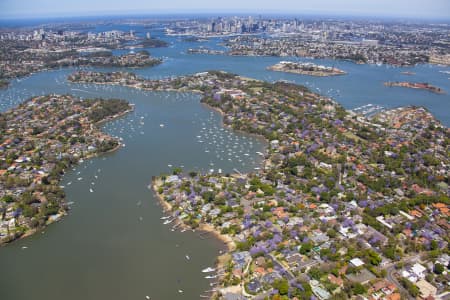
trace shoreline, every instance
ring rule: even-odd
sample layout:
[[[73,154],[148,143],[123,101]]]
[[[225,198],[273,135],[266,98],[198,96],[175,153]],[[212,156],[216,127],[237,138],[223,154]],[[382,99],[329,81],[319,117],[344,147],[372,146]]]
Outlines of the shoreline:
[[[221,110],[218,108],[212,106],[207,103],[200,101],[201,104],[214,111],[218,113],[222,116],[221,123],[222,127],[226,128],[235,132],[247,135],[258,139],[266,144],[265,146],[267,147],[269,143],[269,142],[264,136],[254,133],[249,132],[242,130],[232,128],[230,125],[226,124],[223,121],[224,116],[225,118],[225,113]]]
[[[178,225],[178,228],[185,229],[190,229],[193,233],[196,230],[207,234],[211,234],[213,238],[222,243],[225,248],[225,251],[220,250],[220,255],[216,255],[216,261],[214,264],[216,271],[214,272],[218,273],[218,270],[225,268],[224,261],[223,261],[226,256],[236,249],[236,244],[230,235],[226,234],[222,234],[218,229],[211,224],[203,222],[200,222],[198,227],[195,229],[190,226],[186,224],[182,220],[177,217],[174,217]],[[148,187],[153,193],[159,203],[161,204],[163,213],[168,217],[173,211],[173,206],[168,202],[163,199],[157,190],[163,183],[160,177],[153,177],[151,182]],[[212,299],[218,295],[218,290],[206,291],[203,292],[212,292],[208,299]]]
[[[236,249],[236,245],[231,236],[223,234],[212,225],[208,223],[202,222],[199,223],[199,227],[194,229],[190,226],[186,224],[181,220],[175,217],[180,223],[180,227],[182,228],[202,231],[206,233],[212,233],[214,237],[222,242],[226,247],[228,253]],[[159,187],[164,183],[159,177],[154,177],[151,183],[148,187],[151,189],[158,201],[163,207],[163,211],[166,215],[173,212],[173,207],[169,202],[165,201],[157,191]]]

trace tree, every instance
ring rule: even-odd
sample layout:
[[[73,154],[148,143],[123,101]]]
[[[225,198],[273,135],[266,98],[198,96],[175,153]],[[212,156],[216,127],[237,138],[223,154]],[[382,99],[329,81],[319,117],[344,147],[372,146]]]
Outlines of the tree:
[[[202,198],[207,202],[211,202],[213,201],[215,197],[215,193],[211,191],[207,191],[202,194]]]
[[[377,266],[381,263],[382,259],[381,258],[375,251],[371,250],[370,249],[367,253],[367,255],[369,259],[369,261],[372,265]]]
[[[10,195],[7,195],[3,196],[0,200],[6,203],[9,203],[14,202],[14,198]]]
[[[445,268],[442,264],[438,263],[437,262],[434,266],[434,273],[438,274],[442,274],[445,270]]]
[[[289,290],[289,285],[287,279],[286,279],[282,278],[284,279],[275,280],[273,284],[273,287],[278,290],[279,294],[282,295],[287,295]]]
[[[365,294],[367,291],[365,287],[360,283],[355,283],[352,288],[353,293],[358,295],[363,294]]]
[[[311,242],[307,242],[302,244],[299,253],[300,251],[300,254],[304,255],[310,252],[313,246]]]

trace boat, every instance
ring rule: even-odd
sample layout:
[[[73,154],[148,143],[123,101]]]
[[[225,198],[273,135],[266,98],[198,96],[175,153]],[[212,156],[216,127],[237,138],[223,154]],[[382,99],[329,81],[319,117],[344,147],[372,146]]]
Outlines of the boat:
[[[183,290],[179,289],[178,291],[179,293],[183,293]]]
[[[201,271],[204,273],[214,272],[216,270],[213,268],[209,267],[204,269]]]
[[[88,190],[92,193],[93,193],[93,190],[91,189]]]
[[[166,225],[172,222],[173,220],[174,219],[170,220],[167,220],[162,223],[165,225]]]
[[[164,126],[164,124],[160,124],[160,127],[163,128]]]
[[[217,275],[209,275],[204,277],[206,279],[213,279],[217,277]]]
[[[147,298],[145,299],[149,300],[150,298],[148,295],[144,297]]]
[[[185,256],[187,260],[191,260],[190,259],[189,255],[187,255]]]

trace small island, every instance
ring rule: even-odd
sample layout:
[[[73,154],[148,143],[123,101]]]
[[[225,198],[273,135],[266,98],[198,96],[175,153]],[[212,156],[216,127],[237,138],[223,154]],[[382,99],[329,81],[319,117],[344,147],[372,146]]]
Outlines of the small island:
[[[403,87],[415,89],[421,89],[429,91],[435,93],[439,94],[443,94],[445,93],[441,88],[431,85],[427,83],[423,83],[405,82],[385,82],[384,85],[390,87]]]
[[[187,52],[189,54],[201,54],[218,55],[224,55],[225,53],[225,51],[219,50],[210,49],[205,47],[200,47],[196,48],[189,48]]]
[[[153,38],[146,38],[139,43],[139,45],[141,45],[145,48],[159,48],[168,47],[169,44],[165,41],[159,39]]]
[[[31,234],[51,223],[57,221],[66,214],[69,208],[65,201],[65,193],[59,183],[64,172],[72,166],[88,158],[117,149],[121,144],[119,140],[104,133],[96,125],[120,116],[132,110],[132,106],[124,100],[114,99],[107,100],[99,99],[82,99],[67,95],[49,95],[35,97],[4,113],[0,113],[0,245]]]
[[[282,61],[277,64],[268,67],[267,69],[273,71],[293,73],[297,74],[322,77],[342,75],[346,74],[346,72],[336,68],[332,67],[328,67],[311,63],[301,63],[286,61]]]

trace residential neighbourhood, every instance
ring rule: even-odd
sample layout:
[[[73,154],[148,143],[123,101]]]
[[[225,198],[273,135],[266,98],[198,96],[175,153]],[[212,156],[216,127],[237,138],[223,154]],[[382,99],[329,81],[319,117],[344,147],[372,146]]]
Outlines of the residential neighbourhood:
[[[59,220],[68,211],[64,190],[59,184],[60,179],[67,169],[88,158],[117,148],[120,144],[119,140],[103,133],[96,124],[101,121],[105,121],[130,111],[133,107],[123,100],[81,99],[66,95],[49,95],[35,97],[23,103],[19,106],[0,115],[0,245],[33,233],[48,224]]]
[[[221,299],[447,299],[449,290],[448,255],[450,205],[448,184],[450,131],[422,107],[404,107],[383,111],[369,118],[347,111],[331,99],[313,93],[304,87],[284,82],[266,83],[219,71],[211,71],[192,75],[153,81],[140,78],[130,73],[77,72],[69,77],[70,81],[117,84],[143,89],[202,92],[202,102],[221,111],[225,126],[266,137],[268,148],[262,167],[246,174],[201,174],[180,169],[153,179],[153,188],[175,221],[192,229],[200,229],[210,224],[229,245],[229,252],[219,258],[215,298]]]

